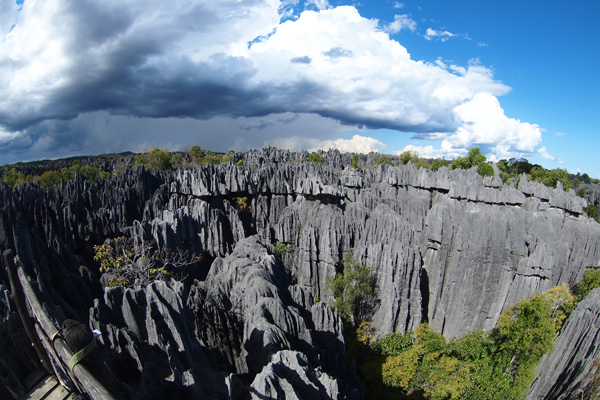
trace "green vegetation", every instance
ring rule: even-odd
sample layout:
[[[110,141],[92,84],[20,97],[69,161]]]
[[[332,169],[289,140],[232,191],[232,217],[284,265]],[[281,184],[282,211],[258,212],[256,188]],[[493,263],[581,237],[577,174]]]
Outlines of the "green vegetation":
[[[377,166],[381,164],[385,164],[393,166],[397,165],[393,162],[393,161],[392,157],[388,155],[380,155],[376,157],[374,161],[374,166]]]
[[[359,168],[359,155],[357,154],[353,154],[352,158],[351,167],[356,169]]]
[[[373,333],[369,322],[363,322],[356,330],[349,329],[347,341],[349,355],[355,359],[361,375],[367,384],[367,398],[392,399],[520,399],[533,380],[535,368],[542,356],[553,350],[553,339],[575,305],[575,300],[565,283],[516,304],[503,312],[496,327],[489,332],[475,331],[460,338],[454,338],[448,341],[424,322],[415,332],[391,333],[377,340]],[[597,281],[600,286],[600,273]]]
[[[448,167],[449,165],[448,161],[447,161],[443,159],[434,159],[432,162],[431,166],[431,170],[436,171],[440,169],[442,167]]]
[[[12,188],[22,185],[28,182],[39,182],[42,187],[47,189],[69,181],[74,179],[77,174],[87,180],[92,181],[99,177],[105,180],[105,175],[100,172],[97,166],[93,165],[87,165],[82,167],[80,160],[74,160],[70,168],[64,167],[59,170],[50,170],[44,171],[39,175],[28,175],[26,176],[15,168],[5,168],[5,172],[0,181]]]
[[[465,157],[459,157],[455,159],[449,168],[453,170],[458,168],[461,169],[469,169],[477,165],[477,172],[482,176],[491,176],[494,174],[494,170],[492,166],[486,163],[487,158],[480,152],[480,148],[472,148]]]
[[[549,187],[557,187],[558,182],[562,183],[564,189],[567,191],[570,189],[571,185],[569,180],[567,171],[559,168],[551,170],[548,170],[540,166],[535,165],[531,170],[530,173],[531,178],[535,181],[543,184]]]
[[[239,212],[243,212],[247,210],[248,208],[248,198],[246,197],[238,197],[236,198],[235,199],[235,206]]]
[[[600,288],[600,270],[591,269],[587,269],[584,273],[582,280],[577,284],[573,290],[573,294],[575,297],[576,302],[582,301],[593,289]]]
[[[592,218],[597,221],[595,222],[600,222],[597,208],[593,203],[589,203],[584,209],[584,210],[588,216],[588,217]]]
[[[347,253],[344,257],[342,261],[343,272],[338,274],[333,278],[327,280],[327,285],[332,294],[334,299],[331,306],[336,309],[341,318],[354,326],[365,320],[371,310],[373,300],[375,295],[376,278],[370,267],[361,264],[355,259],[351,253]]]
[[[325,158],[319,154],[317,153],[312,153],[307,157],[306,161],[318,164],[324,162],[325,160]]]
[[[139,154],[135,156],[135,163],[133,167],[142,166],[153,171],[158,171],[169,170],[173,169],[174,163],[173,165],[171,153],[169,151],[158,148],[153,148],[145,153]]]
[[[284,255],[290,253],[291,251],[287,244],[283,243],[280,243],[275,246],[274,247],[274,252],[276,256],[280,259],[282,259]]]

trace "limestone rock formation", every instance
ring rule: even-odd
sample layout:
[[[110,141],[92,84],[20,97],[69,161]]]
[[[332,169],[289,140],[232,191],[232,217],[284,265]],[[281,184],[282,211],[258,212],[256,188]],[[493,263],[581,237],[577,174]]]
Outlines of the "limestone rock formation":
[[[491,330],[502,311],[523,299],[564,282],[572,286],[580,280],[586,268],[600,268],[600,225],[586,216],[583,210],[587,203],[572,191],[548,188],[521,177],[517,188],[503,184],[499,177],[481,177],[474,171],[440,169],[435,172],[413,166],[374,165],[377,155],[358,155],[358,168],[351,168],[353,155],[327,151],[322,163],[307,162],[308,153],[265,148],[235,155],[244,165],[222,164],[168,172],[151,172],[142,168],[118,170],[113,178],[88,182],[80,177],[47,191],[34,182],[10,189],[0,183],[0,251],[10,247],[21,258],[25,271],[68,318],[87,321],[102,332],[100,349],[128,391],[157,396],[174,391],[182,398],[243,398],[249,396],[301,393],[344,398],[360,397],[361,388],[346,357],[340,320],[326,304],[331,299],[326,280],[341,272],[344,253],[349,252],[374,271],[377,277],[377,296],[372,318],[377,335],[414,329],[423,320],[448,337],[456,337],[476,329]],[[120,236],[130,237],[137,246],[152,245],[162,250],[183,250],[201,258],[187,269],[181,282],[157,282],[136,289],[103,287],[93,247]],[[0,310],[3,321],[15,321],[5,275],[0,274]],[[17,337],[0,331],[3,344],[16,348],[27,346]],[[565,368],[590,369],[590,358],[573,367],[574,358],[564,361]],[[570,341],[576,342],[584,330],[569,328]],[[568,341],[566,329],[576,322],[567,322],[558,340]],[[595,198],[595,187],[585,187],[588,200]],[[287,249],[278,260],[273,245]],[[571,316],[583,321],[581,311]],[[0,362],[0,375],[8,373]]]

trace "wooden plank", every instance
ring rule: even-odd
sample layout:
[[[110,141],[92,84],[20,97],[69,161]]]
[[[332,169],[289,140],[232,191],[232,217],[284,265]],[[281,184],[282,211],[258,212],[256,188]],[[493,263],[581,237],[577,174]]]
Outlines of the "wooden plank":
[[[14,262],[14,256],[11,249],[7,249],[3,253],[4,262],[6,266],[12,293],[18,313],[20,317],[24,328],[45,370],[50,374],[53,372],[47,355],[43,350],[39,339],[35,334],[29,315],[26,308],[24,294],[22,286],[16,272]]]
[[[42,338],[43,335],[39,335],[48,352],[53,353],[62,361],[62,365],[66,366],[73,354],[64,340],[59,336],[51,343],[50,340],[58,330],[56,325],[60,326],[60,321],[55,321],[50,317],[40,301],[37,294],[22,267],[18,267],[18,274],[25,296],[28,301],[33,314],[46,338]],[[73,369],[72,375],[68,368],[63,367],[64,373],[68,375],[73,382],[78,382],[81,389],[84,392],[93,400],[116,400],[115,396],[108,391],[83,365],[77,364]],[[47,348],[52,344],[51,349]]]
[[[40,382],[48,376],[48,372],[47,374],[45,370],[38,368],[37,369],[31,372],[25,379],[23,383],[24,386],[26,391],[30,391],[33,388]]]
[[[55,387],[59,385],[55,377],[53,376],[48,376],[35,387],[32,391],[27,394],[27,399],[32,400],[41,400],[46,398],[47,394],[52,391]]]
[[[61,385],[57,385],[47,396],[44,400],[64,400],[66,399],[72,394],[63,387]]]

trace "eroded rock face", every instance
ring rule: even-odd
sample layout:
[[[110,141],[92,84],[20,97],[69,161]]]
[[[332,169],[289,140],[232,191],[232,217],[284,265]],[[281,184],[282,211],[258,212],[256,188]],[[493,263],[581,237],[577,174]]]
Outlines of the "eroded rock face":
[[[345,356],[342,321],[323,303],[315,303],[310,291],[297,285],[291,285],[283,265],[255,235],[240,241],[229,256],[215,260],[205,281],[193,285],[187,305],[193,310],[196,323],[196,334],[199,341],[220,354],[223,360],[236,373],[251,379],[259,373],[263,373],[267,365],[274,365],[284,362],[279,358],[283,354],[290,358],[288,350],[293,350],[297,357],[296,365],[287,368],[300,368],[297,372],[303,374],[318,370],[330,374],[329,379],[336,382],[328,384],[330,397],[337,398],[338,393],[346,394],[359,393],[356,384],[356,377]],[[270,370],[269,375],[277,375],[277,371]],[[207,326],[219,326],[219,330],[212,329]]]
[[[543,357],[536,370],[536,378],[527,393],[527,398],[531,400],[546,399],[565,399],[588,398],[583,395],[590,390],[589,386],[593,373],[599,367],[594,363],[600,359],[600,289],[595,289],[583,300],[571,314],[554,343],[555,351]]]

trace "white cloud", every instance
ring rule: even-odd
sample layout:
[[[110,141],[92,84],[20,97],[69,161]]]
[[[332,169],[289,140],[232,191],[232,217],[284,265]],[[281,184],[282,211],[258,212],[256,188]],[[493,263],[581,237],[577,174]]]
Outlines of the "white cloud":
[[[425,39],[428,40],[439,40],[443,42],[447,41],[448,39],[456,36],[456,34],[454,34],[448,31],[441,31],[435,30],[431,28],[426,29]]]
[[[395,2],[393,8],[397,9],[401,9],[405,7],[405,4],[400,2]]]
[[[404,15],[394,15],[394,21],[389,24],[385,26],[384,31],[394,35],[404,29],[407,29],[414,32],[416,30],[417,24],[413,19],[408,16],[409,15],[404,14]]]
[[[400,150],[395,153],[399,155],[406,151],[413,151],[417,153],[422,157],[429,158],[440,158],[453,159],[459,156],[463,156],[468,152],[463,149],[455,149],[449,146],[447,142],[442,142],[442,148],[436,150],[433,145],[422,146],[408,145],[401,150]]]
[[[431,146],[404,148],[414,150],[421,154],[436,154],[437,157],[444,156],[452,158],[465,153],[472,147],[483,147],[492,161],[525,154],[537,153],[548,159],[553,159],[546,151],[545,147],[540,147],[542,140],[542,134],[538,125],[524,122],[506,116],[496,97],[488,93],[482,92],[476,94],[471,100],[455,107],[453,111],[456,119],[460,126],[456,131],[442,140],[440,149],[435,149]]]
[[[552,156],[553,155],[548,154],[545,145],[537,150],[537,153],[544,159],[555,161],[556,161],[556,157]]]
[[[568,134],[564,132],[563,132],[555,132],[554,135],[557,136],[564,136]]]
[[[382,151],[387,145],[373,138],[359,135],[355,135],[350,139],[321,140],[299,136],[285,137],[280,137],[264,143],[294,151],[305,150],[312,151],[336,149],[343,152],[363,153],[376,152]]]

